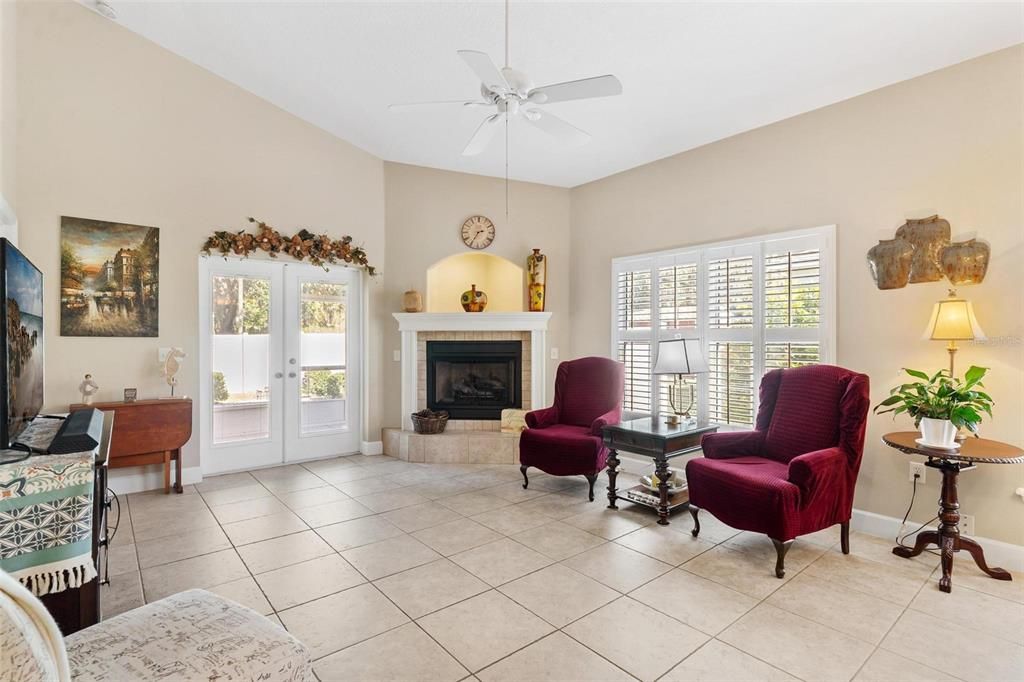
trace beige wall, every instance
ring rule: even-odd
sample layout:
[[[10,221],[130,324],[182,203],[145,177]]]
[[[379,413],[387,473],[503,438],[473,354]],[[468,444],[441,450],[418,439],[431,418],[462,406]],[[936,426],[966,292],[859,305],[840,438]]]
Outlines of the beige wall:
[[[16,123],[16,7],[12,2],[0,2],[0,194],[12,208],[16,209],[16,193],[15,170],[16,146],[15,139]],[[0,236],[16,239],[16,235],[0,233]]]
[[[496,224],[496,238],[486,252],[509,259],[523,268],[532,248],[539,248],[549,256],[546,311],[552,312],[548,345],[559,349],[561,359],[569,358],[569,190],[536,184],[513,182],[510,187],[510,221],[505,217],[505,188],[503,180],[386,162],[385,167],[387,250],[388,274],[383,278],[384,300],[382,324],[386,330],[384,356],[401,349],[397,324],[390,314],[401,310],[403,292],[412,287],[426,294],[426,271],[433,264],[454,254],[471,251],[461,242],[460,231],[463,220],[474,214],[486,215]],[[384,425],[398,427],[401,422],[399,362],[385,361],[383,393],[385,397]],[[548,358],[548,375],[552,382],[558,361]],[[464,290],[473,282],[466,282]]]
[[[994,342],[984,346],[966,344],[957,360],[961,371],[970,363],[992,367],[988,386],[997,403],[995,419],[984,425],[984,436],[1024,445],[1024,296],[1020,273],[1024,260],[1024,205],[1022,201],[1024,50],[1018,46],[576,188],[572,190],[571,345],[575,354],[609,353],[610,260],[617,256],[810,226],[838,224],[838,363],[871,375],[873,400],[882,399],[903,366],[936,369],[947,361],[942,343],[919,340],[934,301],[946,294],[945,283],[920,284],[893,291],[878,291],[865,265],[865,253],[878,239],[890,236],[905,217],[939,213],[952,223],[954,238],[976,234],[992,243],[992,262],[984,284],[960,290],[973,301],[980,323]],[[961,511],[975,515],[977,534],[1024,545],[1024,506],[1013,490],[1024,484],[1024,466],[989,465],[961,476]],[[859,509],[900,517],[909,499],[908,458],[879,444],[885,431],[913,428],[909,420],[892,421],[888,416],[871,418],[856,500]],[[933,511],[939,477],[929,469],[927,487],[918,498],[917,517],[925,521]]]
[[[336,235],[349,234],[365,246],[373,263],[385,267],[383,162],[261,100],[78,5],[69,3],[19,3],[18,80],[18,200],[22,249],[45,273],[46,408],[59,409],[75,398],[83,373],[92,372],[101,387],[99,399],[119,399],[124,386],[138,386],[140,396],[164,395],[167,389],[158,374],[157,349],[161,346],[180,345],[188,355],[181,380],[182,393],[198,396],[197,295],[197,258],[202,241],[215,228],[243,228],[248,215],[257,216],[286,231],[309,225]],[[68,215],[154,226],[161,228],[160,338],[154,339],[60,338],[58,308],[60,215]],[[380,328],[372,321],[369,331],[370,386],[379,384]],[[184,460],[187,467],[198,464],[198,422]],[[379,400],[371,393],[370,434],[380,433]],[[379,308],[380,283],[370,283],[371,307]]]

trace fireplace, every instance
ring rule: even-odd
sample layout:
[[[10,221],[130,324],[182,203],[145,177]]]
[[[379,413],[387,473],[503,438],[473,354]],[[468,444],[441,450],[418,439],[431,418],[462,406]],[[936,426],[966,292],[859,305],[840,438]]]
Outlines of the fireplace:
[[[503,409],[522,407],[522,341],[426,341],[426,399],[428,409],[448,411],[451,419],[486,420],[499,420]]]

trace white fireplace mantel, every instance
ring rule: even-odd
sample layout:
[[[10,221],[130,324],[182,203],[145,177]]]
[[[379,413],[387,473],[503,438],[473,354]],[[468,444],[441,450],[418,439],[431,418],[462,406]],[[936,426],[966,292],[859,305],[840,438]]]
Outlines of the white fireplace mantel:
[[[510,331],[529,332],[531,336],[530,397],[533,408],[537,409],[547,405],[546,395],[547,381],[546,375],[547,329],[552,313],[532,312],[516,313],[394,313],[401,335],[401,355],[402,429],[412,430],[411,414],[417,410],[418,376],[417,333],[422,332],[497,332]]]

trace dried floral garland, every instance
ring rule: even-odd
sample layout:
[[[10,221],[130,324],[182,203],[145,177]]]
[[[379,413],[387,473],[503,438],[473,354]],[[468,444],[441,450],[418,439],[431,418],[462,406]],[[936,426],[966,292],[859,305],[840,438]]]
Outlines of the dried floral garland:
[[[291,238],[280,234],[277,230],[263,222],[249,216],[248,221],[257,225],[256,234],[242,230],[235,232],[221,230],[217,231],[203,243],[202,252],[208,256],[217,251],[222,255],[234,254],[245,257],[258,250],[268,253],[272,257],[276,258],[278,253],[285,253],[300,261],[308,260],[311,264],[326,268],[326,264],[334,264],[339,262],[352,263],[364,266],[371,276],[376,274],[375,268],[368,264],[366,253],[362,247],[352,245],[352,236],[344,236],[340,239],[332,239],[326,235],[317,235],[303,228]]]

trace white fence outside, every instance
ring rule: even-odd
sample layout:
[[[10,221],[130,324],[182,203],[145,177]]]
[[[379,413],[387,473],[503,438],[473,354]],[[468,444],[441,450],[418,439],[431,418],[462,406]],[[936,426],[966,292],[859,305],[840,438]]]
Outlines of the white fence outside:
[[[269,387],[270,368],[269,335],[238,334],[234,335],[213,335],[212,371],[223,373],[228,392],[232,394],[254,394]],[[302,334],[300,342],[300,361],[302,366],[346,366],[345,333],[319,333],[315,334]]]

